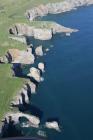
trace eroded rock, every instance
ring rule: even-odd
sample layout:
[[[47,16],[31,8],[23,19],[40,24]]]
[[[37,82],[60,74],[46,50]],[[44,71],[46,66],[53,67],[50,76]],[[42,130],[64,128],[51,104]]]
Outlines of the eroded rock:
[[[44,63],[40,62],[38,65],[38,69],[39,69],[43,72],[45,72],[45,67]]]
[[[36,46],[35,53],[38,57],[39,56],[43,56],[43,50],[42,46],[38,46],[37,48]]]
[[[41,79],[40,70],[34,67],[31,67],[30,70],[30,74],[29,72],[28,76],[33,78],[34,79],[38,82],[41,82]]]
[[[50,129],[55,129],[56,131],[60,131],[60,129],[57,121],[53,121],[51,122],[47,122],[46,121],[45,126]]]

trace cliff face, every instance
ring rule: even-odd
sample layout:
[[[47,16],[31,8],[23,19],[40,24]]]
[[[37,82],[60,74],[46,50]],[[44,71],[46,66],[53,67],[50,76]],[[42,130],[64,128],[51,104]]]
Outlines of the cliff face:
[[[34,55],[32,54],[31,49],[29,49],[26,51],[23,50],[21,51],[17,49],[9,49],[6,55],[7,58],[9,62],[14,63],[28,64],[33,64],[35,59]]]
[[[27,10],[26,15],[30,21],[34,20],[35,18],[40,16],[40,17],[44,16],[48,14],[55,14],[62,13],[67,11],[71,11],[71,10],[75,9],[80,6],[93,4],[93,0],[65,0],[62,2],[54,3],[50,3],[45,5],[41,5],[30,10]]]

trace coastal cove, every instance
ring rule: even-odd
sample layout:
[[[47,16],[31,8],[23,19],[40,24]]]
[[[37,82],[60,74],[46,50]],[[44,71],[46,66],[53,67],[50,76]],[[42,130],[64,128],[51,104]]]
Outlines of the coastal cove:
[[[44,58],[44,59],[46,63],[46,72],[44,78],[44,82],[40,84],[37,95],[33,96],[32,99],[32,103],[39,107],[40,109],[44,111],[44,117],[42,121],[43,122],[47,117],[51,117],[55,116],[59,118],[62,124],[63,129],[62,133],[56,133],[55,131],[47,132],[50,140],[53,139],[53,140],[62,139],[66,140],[70,139],[74,140],[86,140],[91,139],[93,138],[92,131],[93,125],[92,127],[93,121],[93,108],[92,110],[93,102],[92,103],[93,95],[93,88],[92,84],[93,78],[93,40],[92,42],[93,34],[93,14],[92,16],[93,10],[93,6],[88,6],[90,7],[84,7],[77,9],[79,10],[69,12],[67,13],[56,15],[48,15],[47,17],[43,17],[42,21],[43,20],[52,20],[72,28],[76,28],[79,29],[79,32],[73,34],[69,37],[67,37],[60,35],[55,35],[53,39],[47,42],[46,43],[47,47],[49,43],[49,45],[53,45],[54,47],[49,49],[50,50]],[[32,130],[28,128],[28,135],[30,135]],[[24,131],[26,135],[27,133],[26,129],[25,128]],[[34,41],[35,44],[39,44],[40,42],[36,42]]]

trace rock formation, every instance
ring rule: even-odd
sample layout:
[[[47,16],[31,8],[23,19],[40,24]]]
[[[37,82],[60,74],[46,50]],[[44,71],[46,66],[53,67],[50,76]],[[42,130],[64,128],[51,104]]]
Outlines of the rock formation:
[[[32,78],[38,82],[41,82],[41,79],[40,70],[34,67],[31,67],[30,69],[30,73],[27,75]]]
[[[39,56],[43,56],[43,51],[42,46],[38,46],[37,48],[36,46],[35,53],[38,57]]]
[[[9,113],[6,115],[6,119],[8,119],[9,116],[11,116],[13,121],[16,123],[19,123],[19,118],[24,117],[27,119],[28,119],[28,120],[30,124],[30,126],[38,128],[40,123],[40,119],[37,117],[30,114],[20,113],[21,112],[18,112],[14,113]]]
[[[15,63],[28,64],[33,64],[35,59],[34,54],[33,56],[31,48],[27,49],[26,51],[24,50],[13,49],[9,49],[6,55],[7,58],[10,63]]]
[[[44,63],[40,62],[38,65],[38,69],[40,69],[43,73],[45,71],[45,67]]]
[[[56,129],[55,130],[60,132],[60,129],[57,121],[54,121],[50,122],[46,122],[45,124],[46,128],[52,129]]]
[[[32,35],[35,39],[44,40],[50,40],[52,38],[53,34],[60,33],[66,33],[64,34],[68,33],[72,33],[77,31],[79,30],[68,28],[67,28],[54,22],[52,23],[50,23],[50,24],[43,27],[44,28],[38,27],[30,26],[26,24],[20,24],[20,23],[15,25],[9,29],[10,34],[12,34],[18,36],[27,36],[31,37]]]
[[[19,94],[15,97],[14,98],[12,102],[11,101],[11,105],[15,106],[20,105],[22,105],[26,103],[27,105],[29,103],[31,95],[29,94],[35,94],[37,89],[37,85],[33,82],[29,80],[23,85],[23,86],[18,93]]]

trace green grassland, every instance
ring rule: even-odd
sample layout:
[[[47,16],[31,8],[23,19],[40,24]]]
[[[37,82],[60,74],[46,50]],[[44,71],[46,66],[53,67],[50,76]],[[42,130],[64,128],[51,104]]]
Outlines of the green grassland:
[[[0,0],[0,56],[4,55],[6,51],[10,48],[26,49],[26,46],[23,44],[16,41],[11,40],[7,37],[9,37],[8,31],[9,27],[16,23],[27,23],[36,26],[42,26],[42,23],[38,21],[39,22],[35,21],[31,23],[25,18],[25,12],[26,10],[36,6],[43,3],[63,1],[61,0]],[[22,85],[24,83],[25,79],[18,78],[12,77],[11,66],[10,64],[0,64],[0,119],[4,116],[5,112],[9,111],[9,106],[10,102]],[[43,23],[48,25],[51,23],[45,22]]]

